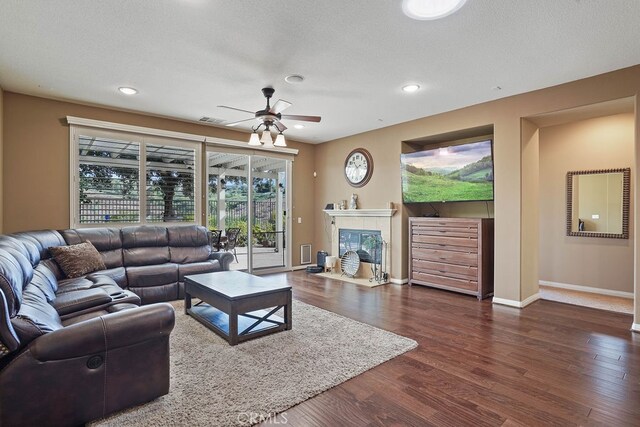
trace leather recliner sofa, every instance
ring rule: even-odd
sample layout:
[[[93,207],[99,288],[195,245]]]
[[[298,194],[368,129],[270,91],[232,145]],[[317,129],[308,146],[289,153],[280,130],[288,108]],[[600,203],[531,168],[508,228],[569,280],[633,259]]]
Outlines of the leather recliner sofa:
[[[0,425],[79,425],[131,406],[147,402],[167,393],[169,388],[169,337],[174,325],[174,311],[170,305],[153,303],[178,299],[184,295],[184,275],[227,270],[234,255],[212,252],[206,228],[198,226],[182,226],[170,227],[140,226],[132,227],[33,231],[0,236]],[[79,243],[89,240],[100,253],[107,269],[76,278],[67,278],[49,253],[48,248]]]

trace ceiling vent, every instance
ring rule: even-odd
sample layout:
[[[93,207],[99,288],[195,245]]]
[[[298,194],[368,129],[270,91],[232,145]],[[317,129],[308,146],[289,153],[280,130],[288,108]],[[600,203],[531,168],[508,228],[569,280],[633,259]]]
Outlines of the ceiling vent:
[[[206,117],[208,116],[203,116],[197,121],[204,123],[206,123],[214,125],[219,125],[225,123],[225,120],[216,118]]]

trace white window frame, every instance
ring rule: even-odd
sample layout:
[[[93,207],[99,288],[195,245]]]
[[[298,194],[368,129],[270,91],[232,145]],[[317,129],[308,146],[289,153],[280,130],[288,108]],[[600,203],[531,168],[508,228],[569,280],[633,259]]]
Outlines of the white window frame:
[[[164,136],[148,135],[124,131],[100,129],[91,127],[72,125],[70,129],[70,228],[113,227],[121,227],[133,225],[160,225],[164,226],[177,225],[199,224],[202,214],[201,179],[201,163],[204,141],[199,142],[191,138],[181,138],[179,134]],[[140,151],[139,172],[139,222],[111,222],[79,223],[80,204],[79,199],[79,164],[78,145],[80,136],[99,137],[130,141],[138,143]],[[187,222],[167,222],[147,221],[146,214],[147,207],[146,176],[146,144],[173,146],[177,147],[194,149],[195,153],[194,166],[194,220]]]
[[[291,162],[298,153],[298,149],[278,147],[247,147],[247,141],[239,141],[201,135],[178,132],[70,116],[66,116],[70,129],[70,140],[69,144],[70,152],[70,214],[69,223],[71,228],[106,227],[104,226],[118,227],[146,224],[146,159],[140,163],[140,185],[144,184],[144,191],[140,191],[140,221],[136,223],[102,223],[80,224],[77,217],[79,213],[78,145],[77,139],[80,133],[90,136],[94,135],[118,139],[125,139],[135,137],[134,141],[141,141],[141,160],[144,142],[155,143],[161,139],[171,144],[177,141],[184,143],[198,144],[194,166],[195,177],[194,194],[194,202],[195,206],[194,219],[194,224],[206,224],[207,219],[205,207],[207,193],[203,189],[206,185],[206,155],[205,151],[207,146],[225,150],[236,151],[245,154],[261,154],[290,160],[288,167],[289,185],[293,189],[293,183]],[[189,223],[151,222],[147,224],[161,225],[184,225]],[[288,205],[291,206],[292,191],[288,191]],[[290,233],[286,233],[291,240],[292,228],[289,224]],[[289,265],[291,265],[291,252],[289,252]],[[287,245],[291,248],[291,241],[287,240]]]

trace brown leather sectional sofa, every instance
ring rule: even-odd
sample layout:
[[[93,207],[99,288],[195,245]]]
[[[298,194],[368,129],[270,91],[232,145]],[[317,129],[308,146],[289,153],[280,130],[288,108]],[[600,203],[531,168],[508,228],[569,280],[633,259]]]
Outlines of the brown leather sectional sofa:
[[[146,402],[167,393],[169,388],[169,337],[174,325],[174,310],[169,304],[152,304],[182,298],[185,275],[227,270],[233,257],[230,253],[211,252],[206,228],[198,226],[182,226],[170,227],[140,226],[120,229],[106,228],[34,231],[0,236],[0,425],[79,425],[131,406]],[[79,243],[89,240],[100,253],[107,269],[69,280],[50,256],[48,248]]]

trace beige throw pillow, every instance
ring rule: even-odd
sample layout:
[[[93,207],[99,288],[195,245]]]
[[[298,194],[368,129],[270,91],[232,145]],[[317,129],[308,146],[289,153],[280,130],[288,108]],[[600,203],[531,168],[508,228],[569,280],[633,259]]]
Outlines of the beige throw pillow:
[[[80,277],[92,272],[107,269],[101,256],[95,247],[89,242],[85,242],[79,244],[66,246],[50,247],[49,250],[53,258],[59,265],[68,278],[73,278]]]

